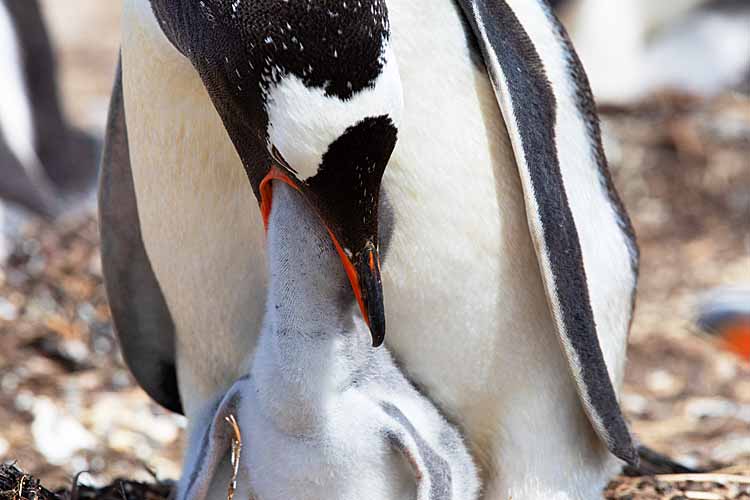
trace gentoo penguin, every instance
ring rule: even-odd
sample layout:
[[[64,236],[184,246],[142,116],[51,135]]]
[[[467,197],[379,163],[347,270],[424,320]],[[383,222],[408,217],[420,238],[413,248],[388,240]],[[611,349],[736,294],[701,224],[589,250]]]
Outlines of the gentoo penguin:
[[[0,49],[3,53],[0,59],[3,77],[0,81],[2,88],[0,95],[0,133],[0,198],[21,205],[38,213],[50,216],[55,210],[54,189],[44,171],[36,150],[33,114],[33,107],[27,82],[24,63],[24,46],[20,41],[20,32],[15,21],[17,17],[9,7],[13,5],[17,7],[18,2],[2,1],[0,5]]]
[[[384,310],[393,328],[387,344],[409,376],[450,419],[460,425],[481,471],[485,498],[595,498],[622,462],[638,460],[615,394],[622,380],[637,271],[637,252],[630,225],[607,172],[598,123],[586,77],[566,35],[545,0],[435,0],[429,4],[404,0],[219,1],[125,0],[123,13],[122,68],[113,95],[100,194],[103,263],[109,296],[125,359],[146,391],[169,408],[186,412],[191,438],[199,432],[197,422],[243,372],[243,359],[254,349],[267,295],[261,181],[276,177],[299,188],[324,219],[376,341],[384,334]],[[380,199],[371,187],[355,200],[344,196],[358,180],[329,165],[388,158]],[[375,212],[389,244],[383,261],[381,298]],[[382,118],[388,115],[399,139],[392,154],[384,146],[391,131]],[[349,134],[363,125],[373,124],[370,133]],[[403,94],[403,113],[393,110]]]
[[[269,277],[266,311],[256,352],[245,362],[250,373],[239,378],[226,393],[188,458],[176,498],[190,500],[225,497],[229,482],[214,479],[223,461],[227,464],[235,434],[227,419],[236,418],[242,447],[236,461],[238,469],[236,497],[269,500],[338,500],[361,499],[476,500],[479,484],[476,469],[458,431],[445,421],[434,406],[408,382],[384,347],[373,348],[368,327],[353,307],[355,300],[339,256],[318,215],[310,207],[301,194],[284,183],[275,181],[267,188],[274,193],[268,224],[267,250]],[[361,173],[379,185],[383,165]]]
[[[675,0],[667,2],[654,2],[650,0],[568,0],[554,2],[570,34],[582,60],[598,100],[609,102],[629,102],[660,90],[674,90],[698,95],[711,96],[740,84],[750,73],[750,4],[744,0]]]
[[[715,289],[703,295],[697,304],[695,322],[700,331],[711,335],[716,338],[722,347],[732,352],[746,361],[750,361],[750,288],[746,287],[724,287]]]
[[[647,48],[642,67],[652,91],[656,89],[672,89],[710,98],[724,91],[740,88],[750,82],[750,4],[745,0],[714,0],[680,17],[661,29]]]
[[[62,112],[57,91],[56,66],[54,55],[37,0],[1,0],[0,5],[0,77],[0,198],[41,216],[54,217],[68,204],[63,201],[92,188],[96,179],[98,146],[93,138],[69,125]]]

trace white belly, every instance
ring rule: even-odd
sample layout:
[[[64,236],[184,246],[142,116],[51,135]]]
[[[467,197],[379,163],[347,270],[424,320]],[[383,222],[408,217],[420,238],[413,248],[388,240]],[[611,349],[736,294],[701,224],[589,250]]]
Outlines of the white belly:
[[[611,472],[613,463],[594,435],[582,411],[550,317],[526,223],[520,183],[501,116],[485,72],[472,66],[458,13],[452,1],[389,0],[393,46],[398,59],[404,90],[405,108],[398,143],[384,181],[395,216],[394,234],[383,266],[388,343],[411,376],[429,390],[430,397],[463,426],[484,472],[486,498],[552,498],[552,493],[567,492],[562,498],[593,498]],[[177,326],[179,384],[187,415],[232,383],[247,352],[254,344],[262,314],[266,279],[262,226],[256,202],[239,160],[196,74],[150,23],[155,23],[143,0],[125,0],[123,70],[132,164],[145,245]]]

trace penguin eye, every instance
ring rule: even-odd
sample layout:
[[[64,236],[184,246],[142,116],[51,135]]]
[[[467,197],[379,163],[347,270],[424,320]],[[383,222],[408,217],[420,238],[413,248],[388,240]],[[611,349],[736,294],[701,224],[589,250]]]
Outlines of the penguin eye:
[[[271,156],[274,161],[278,163],[278,165],[282,167],[297,176],[298,172],[290,166],[283,156],[278,150],[275,145],[271,145]]]

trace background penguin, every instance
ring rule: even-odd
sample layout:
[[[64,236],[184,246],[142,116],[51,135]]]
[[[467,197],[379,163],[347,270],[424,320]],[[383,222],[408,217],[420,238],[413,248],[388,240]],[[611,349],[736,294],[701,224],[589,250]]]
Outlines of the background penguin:
[[[661,90],[669,90],[709,96],[740,85],[750,76],[750,3],[743,0],[675,0],[667,2],[655,2],[648,0],[567,0],[553,2],[571,35],[592,83],[594,93],[599,101],[622,103],[642,98]]]
[[[405,105],[397,126],[398,140],[384,178],[380,225],[391,238],[378,291],[377,243],[372,237],[375,191],[366,189],[363,226],[330,216],[328,221],[359,304],[376,340],[384,333],[383,305],[394,328],[388,344],[408,374],[450,418],[461,426],[483,473],[486,498],[595,498],[623,460],[637,462],[631,438],[617,404],[637,271],[637,251],[628,220],[609,179],[592,99],[582,67],[548,5],[540,0],[435,2],[428,7],[405,0],[372,1],[354,4],[333,2],[175,2],[126,0],[123,21],[122,75],[114,91],[100,197],[104,270],[114,318],[126,360],[141,384],[157,400],[188,415],[192,437],[201,411],[243,374],[243,359],[254,348],[266,293],[261,183],[270,175],[314,192],[321,212],[336,198],[308,179],[328,171],[326,153],[339,162],[362,149],[382,160],[388,129],[382,121],[367,141],[348,142],[346,128],[382,115],[391,95],[378,82],[393,82],[394,66],[365,63],[381,53],[385,38],[396,62]]]
[[[438,413],[437,409],[406,380],[385,348],[373,348],[368,327],[358,314],[341,261],[319,216],[311,211],[304,196],[282,182],[273,182],[273,205],[268,222],[269,293],[264,324],[256,353],[246,361],[250,373],[236,381],[204,424],[205,430],[187,453],[185,473],[176,498],[180,499],[225,498],[229,482],[228,463],[234,433],[226,418],[235,416],[242,438],[236,496],[269,500],[316,499],[368,499],[469,500],[477,498],[479,487],[477,472],[458,432]],[[380,177],[383,171],[377,170],[368,175]]]
[[[703,332],[715,337],[723,348],[732,352],[746,361],[750,362],[750,288],[746,287],[730,287],[718,288],[707,293],[700,299],[696,309],[695,324]]]
[[[4,78],[0,79],[0,198],[32,213],[48,217],[55,217],[75,199],[94,187],[97,170],[98,143],[95,139],[68,124],[62,112],[57,89],[57,74],[55,58],[44,23],[38,0],[1,0],[0,5],[0,71]],[[0,225],[13,234],[6,218]]]

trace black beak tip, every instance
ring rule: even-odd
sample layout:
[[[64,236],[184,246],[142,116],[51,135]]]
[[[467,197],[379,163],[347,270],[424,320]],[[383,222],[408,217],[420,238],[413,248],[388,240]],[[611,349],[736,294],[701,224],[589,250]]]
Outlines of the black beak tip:
[[[360,284],[364,308],[371,334],[373,347],[377,348],[383,344],[386,330],[383,294],[379,263],[379,257],[375,246],[370,243],[365,248],[361,256],[358,267],[358,272],[360,279]]]
[[[370,324],[370,329],[372,340],[372,347],[377,348],[383,344],[385,336],[385,325],[384,318],[382,318],[377,321],[373,321],[372,318]]]

